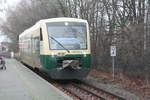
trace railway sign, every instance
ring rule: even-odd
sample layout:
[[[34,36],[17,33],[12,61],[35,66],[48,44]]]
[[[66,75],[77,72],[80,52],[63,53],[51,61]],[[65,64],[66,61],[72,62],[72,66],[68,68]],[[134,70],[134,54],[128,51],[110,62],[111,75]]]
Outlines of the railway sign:
[[[116,46],[111,46],[110,49],[110,55],[112,56],[116,56]]]
[[[116,46],[111,46],[110,49],[110,54],[112,57],[112,75],[114,81],[115,75],[115,62],[116,50]]]

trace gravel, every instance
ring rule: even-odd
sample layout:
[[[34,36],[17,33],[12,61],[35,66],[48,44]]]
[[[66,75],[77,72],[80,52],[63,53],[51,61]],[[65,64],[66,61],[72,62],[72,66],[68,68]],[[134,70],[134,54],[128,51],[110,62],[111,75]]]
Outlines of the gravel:
[[[123,85],[115,83],[115,82],[109,80],[105,80],[101,78],[96,78],[91,76],[87,76],[87,78],[83,79],[83,81],[92,85],[98,88],[100,88],[112,93],[122,97],[128,100],[141,100],[140,97],[139,97],[134,94],[129,92],[130,91],[125,90]]]

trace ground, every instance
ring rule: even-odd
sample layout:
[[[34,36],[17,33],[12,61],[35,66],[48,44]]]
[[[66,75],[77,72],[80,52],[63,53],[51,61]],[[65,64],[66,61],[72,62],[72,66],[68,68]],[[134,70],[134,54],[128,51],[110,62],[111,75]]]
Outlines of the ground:
[[[94,70],[94,69],[90,71],[89,76],[84,80],[98,87],[102,88],[111,92],[119,95],[126,98],[128,100],[150,100],[150,83],[147,79],[147,81],[140,79],[130,79],[126,77],[122,74],[117,75],[117,77],[115,77],[115,80],[112,80],[112,74],[108,72],[98,71],[100,70]]]

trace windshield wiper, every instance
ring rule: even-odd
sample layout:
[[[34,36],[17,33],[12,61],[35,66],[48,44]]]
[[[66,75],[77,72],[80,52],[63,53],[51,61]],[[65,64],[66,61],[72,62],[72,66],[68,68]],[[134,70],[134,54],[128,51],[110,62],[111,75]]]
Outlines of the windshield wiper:
[[[66,48],[58,41],[53,37],[49,35],[48,34],[49,38],[51,38],[52,39],[62,47],[69,53],[70,51]]]

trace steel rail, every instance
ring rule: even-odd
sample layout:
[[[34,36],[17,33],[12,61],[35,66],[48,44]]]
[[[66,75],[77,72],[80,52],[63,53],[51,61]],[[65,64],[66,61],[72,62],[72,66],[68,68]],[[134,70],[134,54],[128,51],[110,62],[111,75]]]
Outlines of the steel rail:
[[[78,89],[83,91],[96,97],[100,99],[101,100],[106,100],[106,99],[92,92],[88,90],[78,86],[72,83],[71,84],[71,85]],[[72,90],[71,90],[67,88],[67,89],[73,93],[74,94],[79,95],[77,94],[72,92]],[[80,100],[83,100],[82,97],[78,96],[82,99]]]
[[[105,93],[118,99],[119,100],[127,100],[124,98],[119,96],[109,92],[103,89],[98,88],[91,85],[87,83],[83,82],[82,81],[83,85],[85,85],[89,87],[94,88],[96,90],[101,91]]]

